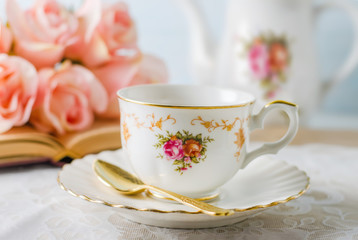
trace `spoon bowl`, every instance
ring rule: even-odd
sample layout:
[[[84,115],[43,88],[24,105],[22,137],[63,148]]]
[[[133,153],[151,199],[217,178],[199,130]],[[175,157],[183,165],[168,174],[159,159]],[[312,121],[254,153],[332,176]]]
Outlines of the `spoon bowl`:
[[[96,174],[103,183],[114,188],[119,191],[123,194],[131,195],[132,194],[137,194],[146,190],[145,184],[139,179],[121,168],[107,162],[100,160],[95,160],[93,168]]]

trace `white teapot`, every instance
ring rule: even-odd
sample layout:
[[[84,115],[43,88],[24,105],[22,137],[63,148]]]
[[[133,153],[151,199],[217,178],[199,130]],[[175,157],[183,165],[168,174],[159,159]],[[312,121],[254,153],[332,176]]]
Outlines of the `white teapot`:
[[[187,14],[191,33],[191,55],[194,77],[198,83],[237,87],[253,93],[258,99],[258,107],[275,99],[285,100],[295,102],[300,106],[301,118],[305,122],[311,113],[316,110],[327,91],[347,77],[358,63],[358,45],[355,44],[346,61],[333,77],[327,81],[319,81],[316,57],[316,48],[314,44],[314,22],[322,11],[331,8],[341,8],[349,15],[356,28],[358,27],[358,8],[347,0],[329,0],[315,6],[311,0],[232,0],[228,2],[226,24],[223,38],[220,46],[214,46],[213,41],[209,36],[208,28],[200,9],[195,0],[178,0]]]

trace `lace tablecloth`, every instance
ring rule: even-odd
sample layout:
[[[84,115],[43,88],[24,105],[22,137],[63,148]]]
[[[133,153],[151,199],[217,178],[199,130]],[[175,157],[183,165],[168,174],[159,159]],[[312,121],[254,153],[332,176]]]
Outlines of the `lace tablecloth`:
[[[59,187],[56,180],[59,169],[48,165],[41,165],[4,169],[0,170],[0,239],[36,239],[40,240],[55,239],[158,239],[281,239],[358,239],[358,148],[351,148],[332,145],[311,145],[290,146],[280,152],[277,157],[297,166],[308,173],[311,179],[311,186],[307,193],[297,199],[284,204],[269,208],[261,214],[240,223],[224,227],[208,229],[168,229],[138,224],[127,220],[118,215],[117,210],[103,205],[88,202],[70,195]]]

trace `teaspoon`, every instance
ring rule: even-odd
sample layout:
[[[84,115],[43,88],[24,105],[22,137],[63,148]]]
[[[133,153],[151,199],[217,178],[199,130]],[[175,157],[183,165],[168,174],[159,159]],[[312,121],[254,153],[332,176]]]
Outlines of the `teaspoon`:
[[[104,161],[100,160],[95,160],[93,167],[96,174],[100,179],[123,194],[136,194],[141,192],[147,189],[150,189],[165,195],[176,201],[201,211],[206,214],[213,216],[228,216],[234,214],[234,210],[228,209],[223,209],[182,195],[166,190],[150,185],[145,184],[138,178],[119,167]]]

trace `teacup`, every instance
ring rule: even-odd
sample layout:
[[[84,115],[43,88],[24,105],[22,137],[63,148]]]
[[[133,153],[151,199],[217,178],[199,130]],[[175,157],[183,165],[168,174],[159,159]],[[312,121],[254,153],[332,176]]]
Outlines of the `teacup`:
[[[183,85],[164,85],[141,85],[124,88],[118,91],[121,116],[121,136],[123,149],[135,173],[144,183],[155,186],[197,199],[207,199],[217,196],[219,187],[229,180],[242,168],[246,166],[257,157],[264,154],[275,154],[292,140],[298,130],[298,106],[282,101],[276,101],[266,105],[257,115],[253,115],[252,111],[255,100],[254,96],[243,91],[207,86]],[[255,150],[248,152],[249,134],[253,129],[262,128],[265,116],[274,109],[280,109],[287,114],[290,120],[287,132],[279,141],[272,143],[267,143]]]

